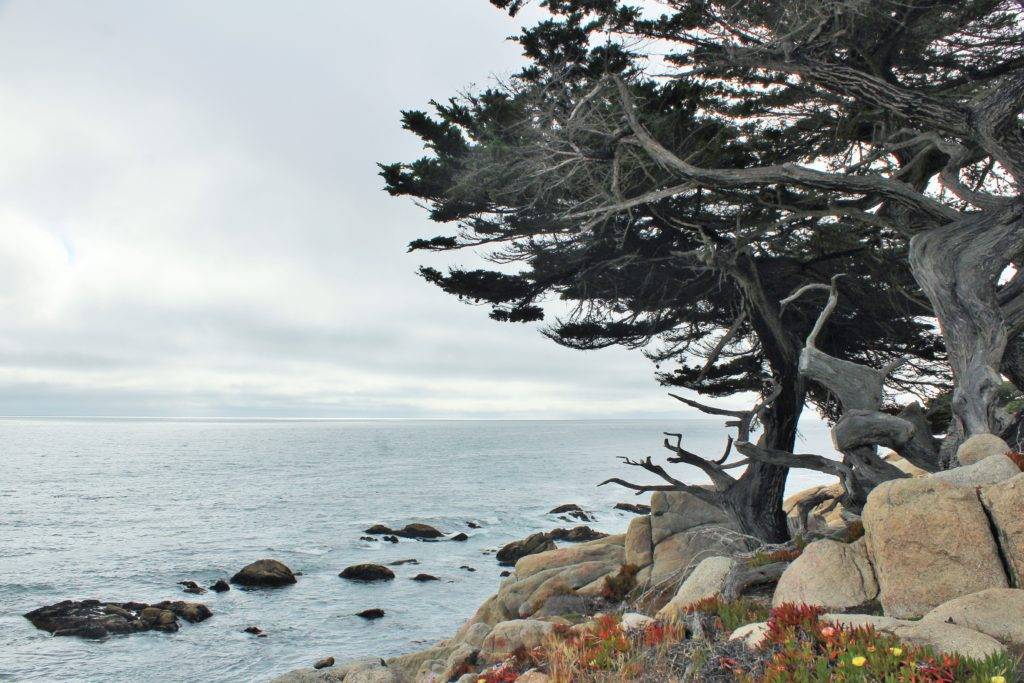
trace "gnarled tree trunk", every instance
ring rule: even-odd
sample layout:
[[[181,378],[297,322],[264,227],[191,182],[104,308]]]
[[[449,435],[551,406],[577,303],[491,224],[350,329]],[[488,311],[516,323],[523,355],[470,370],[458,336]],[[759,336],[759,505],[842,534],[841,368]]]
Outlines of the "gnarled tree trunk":
[[[744,532],[770,543],[782,543],[790,538],[782,503],[789,467],[765,462],[751,461],[744,473],[723,495],[723,505]],[[796,378],[790,378],[780,384],[781,390],[777,398],[767,407],[761,418],[764,430],[758,442],[769,447],[783,451],[792,451],[795,445],[797,426],[804,402],[803,382]]]
[[[910,263],[913,274],[933,305],[945,341],[954,381],[952,407],[963,426],[965,438],[980,433],[1000,432],[1002,419],[995,403],[996,392],[1001,382],[1000,372],[1008,340],[1007,329],[997,295],[997,280],[1024,242],[1024,222],[1021,205],[1016,203],[1005,207],[966,215],[962,219],[915,235],[910,242]]]

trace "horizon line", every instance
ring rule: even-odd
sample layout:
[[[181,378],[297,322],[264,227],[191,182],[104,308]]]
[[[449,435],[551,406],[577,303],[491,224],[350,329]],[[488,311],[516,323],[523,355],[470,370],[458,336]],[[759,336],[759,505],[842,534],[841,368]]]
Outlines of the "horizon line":
[[[325,417],[303,416],[171,416],[145,415],[0,415],[0,420],[21,419],[72,419],[83,420],[87,419],[106,420],[212,420],[283,421],[465,421],[581,421],[689,419],[685,417],[632,417],[626,416],[550,418],[546,417],[378,417]],[[714,418],[699,418],[709,420]]]

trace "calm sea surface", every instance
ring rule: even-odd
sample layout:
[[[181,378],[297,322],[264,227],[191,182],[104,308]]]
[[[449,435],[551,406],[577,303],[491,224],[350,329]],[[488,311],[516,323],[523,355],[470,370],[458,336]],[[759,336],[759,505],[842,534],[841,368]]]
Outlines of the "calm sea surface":
[[[0,419],[0,680],[71,681],[260,681],[323,657],[389,656],[418,649],[450,635],[498,585],[500,568],[488,552],[526,534],[564,524],[545,512],[558,504],[576,502],[597,514],[596,528],[609,532],[623,531],[632,515],[612,510],[615,501],[647,502],[617,487],[594,487],[610,475],[637,478],[616,456],[661,455],[660,432],[684,430],[689,450],[718,455],[725,437],[720,420],[540,421],[293,421]],[[121,602],[196,599],[207,602],[215,616],[174,634],[146,633],[94,641],[52,636],[31,626],[22,613],[60,600],[87,598]],[[258,558],[278,558],[303,575],[291,588],[187,596],[176,582],[192,579],[206,586]],[[371,543],[359,540],[360,531],[375,522],[398,525],[414,521],[429,523],[448,533],[468,532],[469,542]],[[420,565],[396,567],[397,579],[387,584],[357,585],[336,576],[349,563],[391,561],[418,558]],[[805,428],[802,450],[831,453],[825,428],[815,422]],[[813,473],[794,471],[790,491],[818,482]],[[367,623],[353,614],[373,606],[386,610],[385,618]],[[421,584],[408,579],[419,571],[438,575],[443,581]],[[704,484],[699,474],[677,466],[679,478]],[[270,635],[257,639],[241,630],[256,624]],[[468,520],[483,525],[478,531],[467,527]]]

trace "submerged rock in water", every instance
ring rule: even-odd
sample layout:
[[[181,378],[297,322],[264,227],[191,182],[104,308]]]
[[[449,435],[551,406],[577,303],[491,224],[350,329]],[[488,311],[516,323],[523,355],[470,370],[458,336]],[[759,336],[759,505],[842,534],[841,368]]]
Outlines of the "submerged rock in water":
[[[269,559],[262,559],[248,565],[230,578],[231,583],[247,586],[258,587],[279,587],[296,583],[295,574],[285,565],[277,560]]]
[[[230,591],[230,586],[227,581],[223,579],[219,579],[213,584],[208,589],[218,593]]]
[[[382,618],[385,614],[384,610],[377,608],[372,608],[358,613],[355,615],[364,619],[371,620]]]
[[[182,581],[177,584],[183,586],[183,592],[194,594],[204,594],[206,590],[198,585],[193,581]]]
[[[401,537],[419,539],[423,540],[441,538],[445,534],[432,526],[421,523],[411,523],[400,529],[394,529],[382,524],[376,524],[365,530],[364,533],[374,535],[383,535],[385,540],[390,540],[394,537]]]
[[[98,600],[72,601],[68,600],[31,611],[24,615],[35,627],[49,632],[56,636],[76,636],[86,638],[101,638],[115,634],[125,634],[153,630],[175,633],[179,628],[178,616],[192,623],[203,621],[213,615],[204,604],[179,601],[166,601],[150,605],[143,603],[105,603]]]
[[[462,532],[454,535],[448,540],[459,542],[463,542],[469,539],[468,535]]]
[[[480,524],[477,523],[472,521],[468,521],[467,526],[472,529],[478,529],[482,528]]]
[[[394,579],[395,575],[393,571],[381,565],[369,563],[350,566],[346,568],[338,575],[342,578],[350,580],[366,582],[387,581]]]
[[[411,578],[413,581],[422,582],[437,581],[440,579],[438,577],[425,573],[421,573]]]
[[[439,538],[445,535],[441,531],[427,524],[413,523],[405,526],[402,530],[393,532],[396,535],[411,538]]]
[[[254,625],[245,628],[242,632],[261,637],[267,637],[267,634],[259,627]]]
[[[475,572],[478,571],[474,568],[470,566],[466,565],[461,565],[460,568],[470,572]]]
[[[572,542],[582,542],[595,540],[607,537],[607,533],[602,532],[595,530],[588,526],[578,526],[570,529],[562,528],[558,528],[546,533],[547,537],[551,540],[558,540]]]
[[[419,565],[419,560],[410,558],[412,559],[407,559],[394,561],[389,563],[389,566],[415,565]]]
[[[562,515],[563,514],[582,521],[596,521],[594,517],[585,511],[577,504],[564,504],[550,510],[548,514]]]
[[[622,502],[615,504],[614,509],[621,510],[638,514],[645,515],[650,514],[652,508],[648,505],[642,504],[625,503]]]

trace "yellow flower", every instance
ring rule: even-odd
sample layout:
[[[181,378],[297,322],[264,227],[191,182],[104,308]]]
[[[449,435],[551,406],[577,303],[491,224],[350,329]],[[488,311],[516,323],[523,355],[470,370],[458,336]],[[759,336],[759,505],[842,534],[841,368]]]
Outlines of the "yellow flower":
[[[1006,678],[1001,675],[991,676],[990,681],[992,683],[1006,683]]]
[[[856,667],[861,667],[865,665],[866,661],[866,657],[862,656],[856,656],[851,659],[851,663]]]
[[[903,652],[902,648],[898,647],[891,647],[889,650],[892,655],[896,656],[900,656]]]

